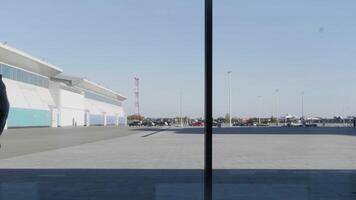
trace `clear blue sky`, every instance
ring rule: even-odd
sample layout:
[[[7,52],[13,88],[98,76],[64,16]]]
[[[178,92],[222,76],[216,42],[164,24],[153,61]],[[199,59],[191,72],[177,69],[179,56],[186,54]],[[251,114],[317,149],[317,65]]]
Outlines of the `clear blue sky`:
[[[9,45],[41,58],[63,69],[68,74],[83,76],[100,83],[125,95],[129,98],[124,105],[129,114],[133,112],[133,76],[141,77],[141,105],[142,113],[147,116],[176,116],[179,112],[179,94],[182,89],[184,115],[196,117],[203,116],[203,0],[75,0],[30,0],[2,0],[0,16],[0,41],[7,41]],[[215,0],[214,89],[214,106],[215,116],[224,116],[227,111],[227,82],[226,71],[232,70],[233,116],[244,117],[260,115],[269,116],[275,113],[301,115],[301,92],[305,91],[305,111],[307,115],[319,116],[356,115],[356,2],[352,0],[300,0],[296,1],[274,0],[265,1],[255,0]],[[278,98],[274,91],[279,88]]]

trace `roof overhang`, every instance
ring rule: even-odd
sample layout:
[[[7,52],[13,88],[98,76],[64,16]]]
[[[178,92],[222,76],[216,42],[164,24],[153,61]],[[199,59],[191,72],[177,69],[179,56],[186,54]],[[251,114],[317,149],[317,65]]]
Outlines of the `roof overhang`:
[[[76,77],[63,74],[60,74],[56,76],[51,78],[51,80],[56,81],[62,82],[67,84],[68,85],[73,86],[77,85],[84,80],[83,79],[83,78]]]
[[[105,87],[94,82],[90,81],[86,79],[82,79],[84,80],[77,85],[77,86],[103,95],[106,96],[122,101],[123,101],[127,99],[126,97],[116,92]]]
[[[78,77],[70,76],[64,74],[60,74],[52,78],[54,79],[58,79],[63,81],[64,82],[69,82],[71,86],[73,86],[97,93],[120,101],[123,101],[127,99],[126,97],[114,91],[107,88],[92,81],[86,80],[88,79]]]
[[[36,58],[30,55],[13,48],[6,45],[0,44],[0,61],[28,71],[32,72],[48,77],[56,76],[62,72],[62,69],[56,67],[46,62]]]

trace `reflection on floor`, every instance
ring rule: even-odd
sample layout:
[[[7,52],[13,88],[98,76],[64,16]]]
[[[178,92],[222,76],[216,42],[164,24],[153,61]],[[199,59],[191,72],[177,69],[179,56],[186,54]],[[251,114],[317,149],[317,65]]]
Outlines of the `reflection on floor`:
[[[138,170],[132,169],[128,170],[102,169],[73,169],[1,169],[0,174],[0,200],[7,200],[65,200],[69,199],[88,200],[109,200],[113,199],[146,200],[203,200],[203,170]],[[351,200],[356,199],[356,171],[348,170],[242,170],[231,169],[227,170],[215,170],[214,175],[214,200],[255,200],[259,199],[268,200],[337,200]]]

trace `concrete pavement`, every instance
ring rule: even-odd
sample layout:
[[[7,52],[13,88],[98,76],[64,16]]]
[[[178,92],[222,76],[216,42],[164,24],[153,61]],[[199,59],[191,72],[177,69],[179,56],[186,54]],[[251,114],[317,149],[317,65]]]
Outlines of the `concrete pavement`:
[[[92,168],[125,169],[203,169],[203,135],[198,133],[203,129],[186,129],[174,128],[166,130],[158,129],[143,129],[95,128],[93,129],[69,129],[73,131],[79,130],[83,132],[69,134],[53,133],[47,134],[38,132],[20,135],[8,140],[4,139],[0,155],[0,168]],[[235,135],[220,129],[215,129],[214,142],[214,169],[326,169],[349,170],[356,169],[356,136],[340,131],[333,134],[326,132],[319,132],[304,134],[299,133],[291,134],[281,134],[285,129],[280,128],[270,132],[265,131],[245,134],[239,129],[230,129],[230,131],[237,131]],[[18,144],[11,146],[16,140]]]
[[[29,133],[25,129],[18,135],[8,133],[0,142],[4,145],[0,153],[0,200],[19,199],[34,200],[41,199],[122,199],[139,200],[143,199],[170,200],[203,200],[203,140],[202,129],[191,128],[153,129],[125,129],[98,127],[91,130],[81,129],[63,129],[50,136],[46,135],[46,129]],[[214,142],[214,200],[264,199],[332,200],[336,199],[347,200],[356,199],[356,138],[354,129],[322,129],[248,128],[230,129],[215,129]],[[12,144],[20,144],[6,154],[7,147]],[[28,142],[34,143],[21,146]]]
[[[0,138],[0,142],[1,146],[0,151],[0,159],[18,156],[52,150],[94,142],[104,140],[121,137],[140,132],[142,132],[141,130],[131,129],[124,127],[78,127],[74,128],[70,127],[66,127],[62,128],[38,128],[16,129],[7,129]]]

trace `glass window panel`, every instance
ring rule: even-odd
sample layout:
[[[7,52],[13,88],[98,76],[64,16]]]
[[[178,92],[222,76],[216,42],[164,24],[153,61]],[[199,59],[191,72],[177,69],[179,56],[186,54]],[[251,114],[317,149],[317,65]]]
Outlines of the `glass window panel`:
[[[319,1],[299,0],[295,1],[275,0],[264,1],[258,0],[215,0],[214,5],[214,118],[222,122],[222,128],[214,128],[214,184],[217,192],[215,199],[285,199],[326,200],[337,199],[350,200],[356,198],[356,131],[353,117],[356,115],[356,89],[355,85],[356,64],[355,60],[356,50],[355,34],[356,2],[351,0],[341,1]]]
[[[18,70],[16,79],[14,79],[22,82],[23,79],[22,78],[23,74],[22,76],[22,71],[20,70]]]
[[[1,29],[1,35],[9,38],[11,46],[30,55],[41,55],[60,68],[69,76],[87,77],[97,83],[105,85],[110,89],[117,91],[128,97],[121,109],[121,102],[109,97],[95,93],[87,93],[86,97],[97,101],[89,101],[76,92],[79,86],[64,91],[54,87],[49,90],[27,87],[25,93],[9,94],[11,107],[8,123],[8,129],[0,138],[1,145],[0,160],[0,199],[17,199],[22,197],[30,200],[51,199],[128,199],[133,200],[202,199],[203,137],[202,119],[198,121],[201,127],[189,128],[190,118],[201,118],[203,114],[203,58],[203,1],[180,0],[124,1],[75,0],[49,1],[33,0],[29,1],[17,0],[6,0],[1,5],[0,19],[2,27],[17,27]],[[8,76],[13,79],[47,88],[50,82],[47,78],[16,69],[16,76]],[[134,104],[134,82],[136,75],[140,78],[140,108]],[[74,128],[74,126],[88,126],[84,128]]]
[[[18,70],[11,67],[9,68],[10,70],[10,79],[16,80],[17,71]]]
[[[35,74],[30,73],[26,71],[12,67],[8,65],[1,64],[0,67],[0,71],[2,75],[3,73],[3,77],[14,80],[43,87],[49,87],[49,79]]]
[[[10,79],[11,77],[11,69],[6,65],[4,65],[3,68],[3,76],[6,78]]]

